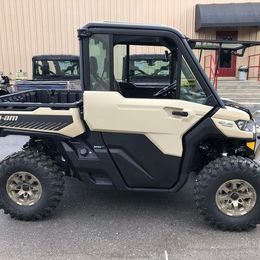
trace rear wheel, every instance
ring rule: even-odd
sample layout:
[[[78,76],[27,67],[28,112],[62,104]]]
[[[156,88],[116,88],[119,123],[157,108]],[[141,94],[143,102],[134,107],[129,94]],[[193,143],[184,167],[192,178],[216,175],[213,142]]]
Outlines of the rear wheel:
[[[240,231],[256,227],[259,222],[260,214],[260,172],[258,164],[249,159],[240,157],[231,156],[229,157],[223,157],[209,163],[199,174],[196,181],[194,195],[197,207],[208,223],[223,230]]]
[[[6,214],[10,214],[14,218],[22,220],[35,220],[43,218],[49,215],[54,208],[58,205],[63,193],[64,185],[63,174],[59,168],[52,159],[43,153],[32,149],[27,149],[25,150],[11,155],[1,162],[0,167],[0,206]]]
[[[42,196],[42,187],[41,183],[37,177],[32,174],[28,172],[23,171],[19,171],[14,173],[8,178],[6,185],[6,189],[9,196],[13,201],[19,205],[24,206],[28,206],[36,204],[40,199]]]

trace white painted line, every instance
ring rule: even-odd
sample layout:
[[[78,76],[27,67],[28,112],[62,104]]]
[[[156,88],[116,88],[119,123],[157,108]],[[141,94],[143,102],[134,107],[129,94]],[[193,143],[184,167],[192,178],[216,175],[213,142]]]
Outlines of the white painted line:
[[[167,251],[165,249],[165,260],[169,260]]]

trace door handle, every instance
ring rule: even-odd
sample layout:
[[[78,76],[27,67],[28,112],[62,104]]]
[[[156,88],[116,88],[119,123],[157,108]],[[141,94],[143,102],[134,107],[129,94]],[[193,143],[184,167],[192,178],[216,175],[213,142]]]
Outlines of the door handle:
[[[188,116],[188,112],[184,111],[172,111],[172,115],[184,117],[187,117]]]

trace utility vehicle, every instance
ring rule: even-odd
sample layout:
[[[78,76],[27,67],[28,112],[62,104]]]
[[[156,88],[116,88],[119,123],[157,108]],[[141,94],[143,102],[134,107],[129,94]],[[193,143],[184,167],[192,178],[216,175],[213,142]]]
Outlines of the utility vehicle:
[[[9,77],[4,75],[3,72],[0,71],[0,96],[3,95],[5,95],[9,93],[10,89],[10,79]]]
[[[17,219],[24,220],[36,220],[47,216],[58,204],[61,199],[64,188],[64,175],[72,176],[95,187],[104,188],[112,188],[124,191],[161,192],[177,192],[184,186],[191,172],[196,172],[194,199],[199,211],[210,224],[224,230],[246,230],[254,227],[259,223],[260,211],[260,167],[254,160],[256,137],[256,127],[251,113],[247,110],[226,106],[218,96],[193,53],[190,40],[177,30],[170,27],[112,23],[90,23],[77,31],[80,42],[80,55],[82,91],[46,90],[33,90],[7,95],[0,98],[0,136],[13,135],[30,135],[30,141],[25,145],[23,150],[11,155],[3,160],[0,165],[0,204],[4,212]],[[141,49],[151,53],[154,49],[169,53],[170,60],[170,82],[164,87],[151,87],[148,79],[146,86],[136,88],[130,77],[128,68],[126,78],[122,74],[122,63],[125,58],[129,67],[129,57]],[[184,100],[181,92],[187,86],[192,89],[189,100]],[[181,73],[185,67],[190,73]]]
[[[12,88],[12,92],[16,92],[28,90],[41,89],[80,89],[80,84],[79,61],[79,56],[75,55],[36,55],[32,57],[32,80],[20,80],[16,82]]]

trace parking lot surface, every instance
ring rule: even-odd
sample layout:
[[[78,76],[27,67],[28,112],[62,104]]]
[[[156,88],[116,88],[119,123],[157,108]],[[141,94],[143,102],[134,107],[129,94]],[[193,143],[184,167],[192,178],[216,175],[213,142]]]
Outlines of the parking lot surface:
[[[66,178],[66,190],[62,201],[51,217],[42,221],[34,222],[23,222],[12,219],[1,211],[0,216],[0,259],[110,259],[260,259],[260,226],[256,229],[249,232],[235,233],[215,230],[208,226],[200,217],[193,203],[193,177],[189,182],[179,193],[133,193],[127,192],[90,190],[83,183],[71,178]],[[0,160],[10,153],[20,149],[26,138],[10,136],[5,138],[0,138],[1,145],[0,154]]]

